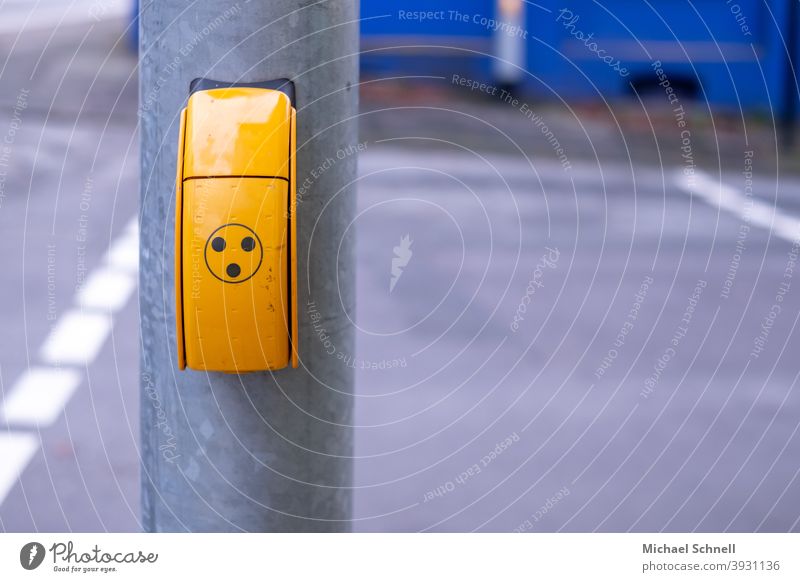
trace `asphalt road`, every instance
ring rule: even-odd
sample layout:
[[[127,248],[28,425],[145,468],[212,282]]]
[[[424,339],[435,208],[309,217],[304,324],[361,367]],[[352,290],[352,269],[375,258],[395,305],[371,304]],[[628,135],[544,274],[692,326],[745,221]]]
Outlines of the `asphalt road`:
[[[0,444],[4,457],[0,493],[13,478],[0,510],[1,528],[14,531],[129,530],[137,528],[138,508],[137,413],[137,317],[135,295],[113,290],[126,305],[112,313],[113,325],[94,331],[68,325],[70,316],[111,311],[83,305],[78,289],[87,286],[93,273],[108,272],[106,251],[136,217],[138,203],[135,58],[128,54],[121,37],[125,25],[68,17],[57,32],[33,18],[31,31],[17,35],[32,4],[10,3],[0,9],[5,26],[18,25],[17,31],[4,30],[0,38],[0,92],[3,177],[0,204],[0,226],[7,244],[1,257],[5,269],[2,318],[5,332],[0,337],[0,377],[6,414],[15,392],[17,401]],[[78,347],[97,339],[103,349],[89,362],[59,362],[70,346]],[[46,353],[43,346],[60,330],[67,333],[66,342]],[[68,12],[49,2],[50,17],[88,7],[78,2]],[[78,387],[59,382],[77,373]],[[27,371],[52,373],[56,376],[32,375]],[[13,482],[19,469],[24,470],[18,484]],[[135,282],[135,274],[121,275]]]
[[[441,92],[415,97],[415,110],[391,110],[406,94],[365,98],[360,160],[359,213],[353,224],[358,242],[357,347],[348,361],[357,368],[355,529],[362,531],[658,531],[783,531],[800,529],[797,333],[800,293],[794,280],[800,185],[796,178],[775,175],[768,130],[753,131],[750,143],[723,138],[722,171],[714,161],[707,125],[696,133],[698,155],[691,184],[670,117],[650,138],[636,126],[628,131],[584,111],[583,126],[564,111],[537,107],[567,152],[561,160],[539,128],[512,109],[447,94],[449,112],[443,110]],[[138,351],[136,293],[126,294],[138,193],[134,61],[119,40],[124,25],[65,26],[57,35],[2,36],[8,58],[0,71],[0,140],[10,136],[0,206],[0,231],[4,234],[0,376],[5,414],[18,388],[27,390],[0,434],[0,529],[7,531],[138,531]],[[53,341],[65,319],[98,312],[114,326],[77,325],[73,341]],[[94,273],[108,275],[99,297],[87,298],[78,291]],[[99,350],[83,361],[62,361],[76,345]]]
[[[638,166],[633,176],[625,166],[574,164],[571,175],[554,163],[535,163],[539,177],[523,160],[481,158],[479,153],[440,152],[435,155],[376,148],[362,157],[361,205],[359,271],[359,357],[369,362],[403,360],[407,368],[359,371],[357,498],[358,527],[367,530],[528,531],[789,530],[798,528],[797,406],[796,326],[800,301],[786,276],[798,246],[754,225],[756,211],[735,213],[686,195],[681,188],[660,182],[661,171]],[[408,233],[414,252],[393,292],[388,291],[391,249]],[[763,193],[776,190],[773,182],[759,178],[756,188]],[[734,187],[743,181],[736,174],[725,177]]]

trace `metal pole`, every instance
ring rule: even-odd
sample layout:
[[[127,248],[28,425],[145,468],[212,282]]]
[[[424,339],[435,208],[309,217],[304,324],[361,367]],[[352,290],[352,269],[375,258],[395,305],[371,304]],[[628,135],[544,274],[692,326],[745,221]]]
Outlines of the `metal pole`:
[[[352,353],[353,338],[347,315],[353,308],[354,269],[351,242],[346,230],[354,211],[355,156],[350,154],[357,143],[358,4],[349,0],[147,0],[142,3],[140,20],[141,244],[140,252],[142,496],[143,529],[149,531],[338,531],[350,529],[352,473],[352,370],[328,352],[331,344],[341,353]],[[298,206],[300,369],[238,375],[176,369],[173,281],[174,183],[180,109],[184,106],[191,79],[202,76],[224,81],[254,81],[287,77],[296,83],[298,116],[297,178],[300,185],[327,160],[335,160],[304,185]],[[321,328],[328,340],[319,341]]]

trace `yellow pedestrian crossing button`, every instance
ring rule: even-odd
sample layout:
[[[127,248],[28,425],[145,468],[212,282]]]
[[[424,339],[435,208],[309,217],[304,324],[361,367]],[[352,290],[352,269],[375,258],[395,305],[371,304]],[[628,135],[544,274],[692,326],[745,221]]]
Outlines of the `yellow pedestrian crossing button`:
[[[261,83],[225,83],[198,78],[192,82],[188,103],[181,116],[176,185],[175,280],[178,368],[230,372],[245,372],[298,366],[296,203],[296,113],[293,84],[285,78]]]

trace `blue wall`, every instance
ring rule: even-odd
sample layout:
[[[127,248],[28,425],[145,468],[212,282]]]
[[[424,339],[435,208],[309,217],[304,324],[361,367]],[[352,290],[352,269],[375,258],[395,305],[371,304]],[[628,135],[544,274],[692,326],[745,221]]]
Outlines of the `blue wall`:
[[[362,71],[367,75],[440,75],[449,76],[455,72],[476,77],[488,78],[492,51],[492,33],[490,29],[472,21],[475,16],[493,17],[495,0],[472,0],[468,3],[452,1],[427,2],[420,0],[405,0],[401,3],[361,2],[361,25]],[[433,20],[408,17],[415,12],[438,14],[439,18]],[[468,16],[467,22],[455,17],[455,13],[449,11],[457,11]]]
[[[523,83],[525,87],[544,96],[559,96],[571,99],[611,99],[634,94],[631,84],[642,90],[659,90],[652,63],[659,60],[671,83],[718,107],[780,110],[785,106],[786,57],[781,36],[786,36],[789,0],[699,0],[604,0],[601,4],[591,0],[541,0],[535,5],[527,4],[525,45],[527,70]],[[365,75],[449,75],[456,72],[491,81],[492,31],[475,20],[494,17],[494,1],[458,2],[421,2],[402,2],[404,13],[383,3],[362,3],[362,65]],[[408,19],[408,12],[440,10],[439,20]],[[458,10],[469,15],[466,22],[451,17],[449,10]]]

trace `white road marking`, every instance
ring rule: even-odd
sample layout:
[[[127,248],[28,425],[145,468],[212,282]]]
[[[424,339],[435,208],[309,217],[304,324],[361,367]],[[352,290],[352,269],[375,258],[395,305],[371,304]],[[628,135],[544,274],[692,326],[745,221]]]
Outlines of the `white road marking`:
[[[105,259],[106,263],[118,269],[126,271],[135,274],[138,270],[139,248],[138,229],[129,227],[123,235],[123,236],[115,240],[107,251]]]
[[[37,450],[40,441],[30,433],[10,432],[0,433],[0,480],[0,501],[4,499],[13,487]]]
[[[40,428],[52,424],[58,417],[73,394],[81,384],[82,376],[78,369],[53,367],[66,364],[86,366],[96,358],[112,329],[112,313],[124,307],[136,287],[138,272],[138,223],[135,217],[125,228],[119,237],[113,241],[104,258],[104,266],[92,272],[75,297],[77,308],[64,313],[47,337],[40,351],[40,360],[49,365],[32,367],[19,378],[0,407],[0,416],[10,425],[30,425]],[[0,505],[5,498],[38,448],[39,440],[30,433],[16,432],[0,432]]]
[[[81,375],[77,370],[42,367],[34,367],[25,372],[17,381],[3,404],[1,415],[7,423],[16,425],[21,424],[43,427],[51,424],[56,420],[71,397],[82,381]]]
[[[76,300],[77,304],[85,309],[94,309],[102,311],[112,312],[122,308],[126,304],[136,287],[136,279],[129,273],[106,268],[94,271],[79,291]]]
[[[793,243],[800,238],[800,219],[791,215],[780,209],[762,201],[753,196],[749,197],[734,188],[723,183],[705,172],[697,170],[694,175],[694,184],[690,183],[687,177],[680,173],[675,180],[675,184],[683,191],[691,196],[699,197],[711,205],[727,211],[743,219],[747,219],[752,224],[771,231],[774,235]]]
[[[13,1],[5,0],[0,6],[0,34],[18,34],[31,31],[49,29],[59,26],[83,23],[99,23],[122,18],[131,14],[130,0],[42,0],[38,1],[32,0]]]
[[[111,330],[112,321],[110,316],[104,313],[86,312],[72,309],[62,316],[46,340],[41,350],[41,359],[48,363],[58,365],[63,364],[86,365],[94,360],[102,347]]]

